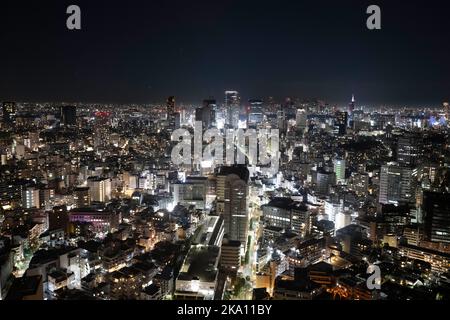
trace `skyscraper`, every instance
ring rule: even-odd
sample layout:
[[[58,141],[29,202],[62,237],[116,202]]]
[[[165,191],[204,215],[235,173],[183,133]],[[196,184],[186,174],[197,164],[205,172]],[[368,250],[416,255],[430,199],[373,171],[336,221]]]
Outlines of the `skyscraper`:
[[[3,122],[10,124],[13,124],[15,121],[16,110],[16,106],[15,102],[3,102],[2,110],[3,112]]]
[[[69,126],[76,125],[76,107],[74,106],[61,106],[60,109],[60,122],[65,126]]]
[[[335,125],[337,133],[337,134],[341,136],[346,134],[347,132],[348,117],[348,113],[346,112],[340,112],[338,111],[335,116]]]
[[[296,119],[296,126],[298,130],[300,130],[304,131],[307,127],[307,113],[305,109],[299,109],[297,110]]]
[[[171,96],[167,98],[166,109],[167,107],[167,118],[169,126],[169,130],[171,131],[175,130],[176,125],[176,121],[175,102],[175,97],[173,96]]]
[[[398,138],[397,155],[397,161],[400,165],[407,166],[413,166],[417,165],[420,159],[421,143],[420,138],[413,135],[409,135]]]
[[[216,125],[215,116],[215,111],[217,107],[216,100],[212,99],[207,99],[203,101],[203,106],[202,108],[198,108],[196,109],[195,120],[197,121],[201,121],[203,126],[204,131],[205,130],[212,127]]]
[[[248,190],[249,170],[244,166],[237,166],[235,167],[222,167],[217,177],[216,193],[217,195],[217,210],[218,214],[222,215],[224,219],[225,234],[229,240],[240,241],[242,246],[245,248],[247,242],[248,226],[249,221],[248,212]]]
[[[336,177],[336,183],[339,184],[345,183],[345,176],[346,164],[345,160],[341,159],[335,159],[334,162],[334,170]]]
[[[353,116],[355,105],[355,97],[356,96],[352,95],[352,99],[348,107],[348,127],[351,128],[353,127]]]
[[[227,119],[226,124],[230,127],[237,128],[239,120],[240,106],[240,97],[238,91],[225,91],[225,106],[227,114]]]
[[[254,128],[263,121],[263,101],[258,99],[251,99],[250,101],[249,99],[249,104],[247,112],[247,124],[249,128]]]
[[[386,165],[382,166],[380,174],[380,181],[379,202],[383,204],[398,204],[401,202],[408,202],[410,203],[415,201],[415,194],[417,173],[417,169],[409,167],[402,167],[395,163],[391,163]]]
[[[446,193],[425,192],[424,195],[423,207],[425,224],[425,231],[427,236],[430,241],[439,242],[450,243],[450,194]]]

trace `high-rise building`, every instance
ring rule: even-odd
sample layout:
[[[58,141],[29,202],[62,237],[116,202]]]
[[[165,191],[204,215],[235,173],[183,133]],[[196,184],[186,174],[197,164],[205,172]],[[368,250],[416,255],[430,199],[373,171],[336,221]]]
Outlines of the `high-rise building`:
[[[88,183],[90,199],[91,202],[95,201],[96,202],[105,202],[111,199],[111,183],[110,179],[106,178],[96,177],[89,177],[88,179]]]
[[[166,108],[167,106],[167,117],[169,128],[169,130],[173,131],[175,129],[176,125],[176,121],[175,102],[175,97],[173,96],[171,96],[167,98]]]
[[[249,99],[249,104],[247,112],[247,124],[249,128],[256,128],[258,124],[262,123],[263,119],[263,101],[258,99],[251,99],[250,101]]]
[[[86,208],[90,206],[90,195],[89,190],[91,190],[87,187],[78,187],[74,189],[74,198],[75,206],[78,208]]]
[[[345,176],[346,164],[345,160],[341,159],[335,159],[334,162],[334,170],[336,177],[336,182],[337,184],[341,184],[345,183]]]
[[[425,224],[425,232],[429,240],[436,242],[450,243],[450,194],[446,193],[424,192],[423,208]]]
[[[15,118],[17,110],[16,111],[16,106],[15,102],[3,102],[2,110],[3,112],[3,122],[10,124],[12,124],[15,122]]]
[[[307,126],[307,113],[305,109],[299,109],[297,110],[296,119],[296,126],[298,130],[302,130],[302,131],[306,130]]]
[[[238,126],[240,109],[240,97],[238,91],[225,91],[225,105],[227,116],[226,124],[230,127],[235,128],[239,127]]]
[[[197,121],[201,121],[204,130],[215,126],[216,123],[215,118],[215,111],[217,107],[216,100],[212,99],[207,99],[203,101],[203,106],[202,108],[198,108],[196,109],[195,120]]]
[[[248,190],[249,170],[244,166],[238,166],[234,167],[222,167],[217,177],[216,193],[217,195],[217,210],[218,214],[222,215],[224,219],[225,234],[229,240],[240,241],[242,246],[245,248],[247,241],[249,219],[248,212]]]
[[[422,145],[420,137],[412,135],[409,135],[398,138],[397,155],[397,161],[400,165],[407,166],[413,166],[417,165],[420,160],[421,156],[421,147]]]
[[[61,106],[60,109],[60,122],[65,126],[72,126],[76,125],[76,107],[74,106]]]
[[[22,192],[22,206],[27,209],[34,208],[40,208],[39,191],[39,190],[33,187],[27,187],[29,188],[25,188]]]
[[[379,202],[382,204],[398,204],[401,202],[414,202],[415,200],[416,181],[417,175],[417,169],[409,167],[403,167],[391,162],[390,164],[382,166],[380,174],[380,181]]]
[[[341,135],[345,135],[347,132],[348,117],[348,113],[346,112],[337,112],[335,118],[335,125],[337,134],[343,136]]]
[[[324,169],[325,168],[320,168],[317,172],[317,179],[316,190],[317,194],[322,195],[328,195],[331,186],[335,184],[335,174]]]
[[[352,95],[352,99],[348,107],[348,127],[352,128],[353,126],[353,115],[355,107],[355,97],[356,96]]]

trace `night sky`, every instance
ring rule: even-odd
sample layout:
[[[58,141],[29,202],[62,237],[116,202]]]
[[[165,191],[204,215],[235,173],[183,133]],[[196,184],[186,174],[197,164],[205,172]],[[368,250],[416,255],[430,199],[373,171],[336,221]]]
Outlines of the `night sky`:
[[[286,97],[313,98],[318,97],[332,103],[347,103],[354,92],[359,104],[439,104],[450,99],[450,7],[448,0],[406,1],[395,0],[385,1],[341,0],[328,1],[276,0],[198,0],[192,1],[148,0],[108,1],[52,0],[38,1],[2,0],[0,4],[0,100],[29,101],[69,101],[131,103],[146,103],[163,102],[168,95],[176,95],[179,102],[197,103],[211,95],[222,101],[224,89],[240,90],[243,99],[272,96],[279,99]],[[70,31],[66,29],[66,7],[71,4],[78,4],[82,11],[82,31]],[[371,4],[378,4],[382,10],[382,31],[371,31],[366,28],[366,7]]]

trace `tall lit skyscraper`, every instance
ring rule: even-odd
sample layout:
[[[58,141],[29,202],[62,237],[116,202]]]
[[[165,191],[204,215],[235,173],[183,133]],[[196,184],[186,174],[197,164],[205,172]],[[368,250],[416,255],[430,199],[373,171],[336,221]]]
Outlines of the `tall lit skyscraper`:
[[[450,121],[450,103],[448,102],[444,102],[443,105],[443,109],[447,123]]]
[[[346,112],[337,112],[335,118],[335,124],[336,130],[338,135],[346,135],[347,131],[348,115],[348,113]]]
[[[224,225],[226,237],[230,240],[240,241],[242,246],[245,248],[247,241],[249,219],[248,214],[248,190],[249,170],[244,166],[240,166],[238,167],[222,167],[217,177],[216,193],[217,195],[217,210],[218,214],[222,215],[224,219]]]
[[[348,107],[348,127],[352,128],[353,126],[353,115],[355,107],[355,97],[356,96],[352,95],[352,99]]]
[[[240,110],[240,97],[238,91],[225,91],[225,107],[227,114],[227,119],[226,124],[231,127],[236,128],[238,127],[239,118]]]
[[[341,184],[345,183],[345,176],[346,164],[345,160],[341,159],[335,159],[334,162],[334,170],[336,177],[336,182],[337,184]]]
[[[415,201],[415,194],[417,173],[417,169],[408,167],[402,167],[395,163],[391,163],[384,166],[382,166],[380,174],[380,183],[379,202],[383,204],[398,204],[401,202],[407,202],[411,203]]]
[[[170,130],[174,130],[176,126],[176,121],[175,102],[175,97],[173,96],[171,96],[167,98],[166,106],[167,110],[167,119],[169,124],[169,128]]]
[[[249,99],[249,104],[247,112],[247,124],[249,128],[254,128],[263,121],[263,101],[258,99],[251,99],[250,101]]]
[[[413,166],[417,165],[420,159],[421,142],[420,138],[412,135],[401,137],[398,139],[397,154],[397,161],[400,165],[407,166]]]

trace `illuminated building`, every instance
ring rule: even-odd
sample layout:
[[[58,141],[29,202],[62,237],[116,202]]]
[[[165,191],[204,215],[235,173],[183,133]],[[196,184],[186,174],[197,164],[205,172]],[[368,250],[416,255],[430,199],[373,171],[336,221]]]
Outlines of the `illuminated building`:
[[[34,208],[40,208],[39,194],[39,190],[33,187],[29,187],[22,191],[22,206],[27,209]]]
[[[263,122],[263,101],[261,100],[253,99],[248,101],[249,104],[247,112],[247,117],[248,115],[247,122],[248,128],[256,128],[258,124],[259,124]]]
[[[230,272],[236,272],[239,270],[241,263],[240,265],[241,260],[240,256],[241,244],[239,241],[231,241],[227,239],[224,239],[221,248],[220,267]]]
[[[226,123],[229,127],[233,128],[237,128],[238,126],[239,117],[240,109],[240,97],[238,92],[236,91],[225,91],[225,106],[227,115],[227,119]]]
[[[334,162],[334,170],[336,177],[336,183],[339,184],[345,184],[345,176],[346,164],[345,160],[341,159],[335,159]]]
[[[402,167],[394,163],[390,163],[390,164],[382,166],[380,176],[380,183],[379,202],[383,204],[398,204],[401,202],[415,202],[415,190],[417,173],[417,169],[408,167]]]
[[[89,177],[88,179],[88,183],[90,199],[91,202],[95,201],[98,202],[106,202],[111,199],[111,183],[110,179],[106,178],[96,177]]]
[[[448,243],[450,243],[450,194],[446,193],[442,193],[424,192],[423,208],[425,224],[425,231],[427,236],[430,241]]]
[[[78,187],[74,189],[74,200],[76,208],[85,208],[90,206],[90,195],[89,190],[91,190],[87,187]]]
[[[217,193],[217,213],[223,216],[224,220],[225,234],[229,240],[240,241],[242,246],[245,248],[247,241],[249,219],[248,214],[248,188],[249,172],[246,167],[222,167],[220,172],[217,176],[216,195]]]
[[[335,123],[336,133],[340,136],[346,135],[347,131],[348,115],[348,113],[346,112],[337,112],[335,116]]]
[[[109,211],[105,211],[97,210],[86,208],[81,208],[79,209],[73,209],[69,214],[69,221],[72,222],[91,223],[94,231],[98,233],[107,233],[116,230],[119,224],[120,219],[120,215]]]

